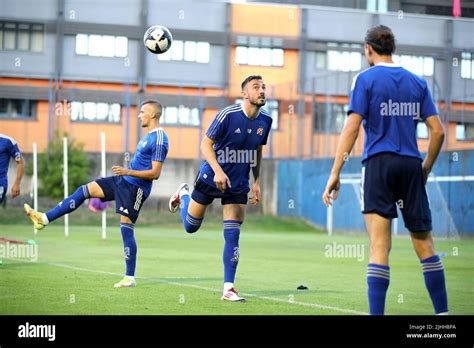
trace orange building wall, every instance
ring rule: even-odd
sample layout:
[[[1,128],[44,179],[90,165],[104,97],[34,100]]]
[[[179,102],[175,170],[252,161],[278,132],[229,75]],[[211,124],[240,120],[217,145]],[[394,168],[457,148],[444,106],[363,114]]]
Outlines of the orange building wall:
[[[231,31],[236,34],[245,34],[266,36],[282,38],[298,37],[300,30],[300,13],[298,8],[293,6],[282,6],[255,4],[232,4],[232,22]],[[230,52],[229,87],[229,94],[232,99],[241,97],[240,83],[248,76],[256,74],[262,76],[267,86],[267,99],[277,99],[281,102],[291,100],[296,106],[297,94],[298,66],[299,62],[298,50],[284,49],[284,65],[280,67],[272,67],[241,65],[235,64],[236,47],[232,47]],[[272,130],[270,135],[271,139],[264,148],[263,153],[264,157],[268,156],[271,151],[274,157],[286,157],[298,155],[299,148],[298,139],[305,139],[300,155],[304,156],[310,154],[310,147],[311,117],[300,118],[294,115],[290,115],[288,108],[280,107],[279,126],[277,130]],[[302,138],[298,133],[299,129],[305,133]],[[295,123],[301,121],[301,125]]]
[[[15,139],[22,152],[27,153],[32,152],[33,143],[36,141],[38,152],[42,152],[47,148],[48,126],[48,102],[42,101],[37,104],[37,116],[36,120],[0,120],[0,132]]]
[[[302,118],[294,114],[290,115],[282,109],[279,116],[279,129],[271,131],[271,140],[264,150],[264,156],[268,156],[270,152],[269,146],[272,146],[272,155],[277,158],[296,157],[311,158],[311,135],[313,138],[313,158],[331,156],[335,155],[339,134],[333,133],[327,135],[323,133],[311,133],[312,125],[312,115],[308,114]],[[85,150],[89,152],[100,152],[100,132],[105,131],[107,142],[107,152],[112,153],[124,153],[125,111],[122,107],[122,123],[117,125],[109,124],[83,123],[71,122],[67,116],[63,115],[54,116],[53,123],[62,132],[68,132],[71,137],[80,142],[85,143]],[[39,153],[45,151],[47,147],[48,127],[48,101],[39,101],[37,105],[37,120],[0,120],[0,132],[14,138],[24,153],[31,153],[33,141],[37,143]],[[182,159],[199,157],[199,127],[174,127],[165,125],[164,128],[169,137],[170,143],[169,158],[178,158]],[[474,148],[474,141],[456,141],[456,122],[451,122],[446,129],[446,138],[443,151],[465,150]],[[133,154],[138,141],[136,132],[137,122],[137,112],[136,107],[132,107],[130,112],[129,137],[129,151]],[[219,110],[213,109],[206,109],[203,114],[202,137]],[[362,127],[351,156],[361,156],[363,149],[364,132]],[[419,139],[418,143],[421,152],[427,152],[428,140]],[[303,149],[299,148],[299,141],[303,141]]]
[[[300,13],[298,7],[294,6],[283,6],[256,4],[233,4],[231,13],[232,19],[231,31],[238,33],[253,34],[276,36],[298,36],[300,25]]]

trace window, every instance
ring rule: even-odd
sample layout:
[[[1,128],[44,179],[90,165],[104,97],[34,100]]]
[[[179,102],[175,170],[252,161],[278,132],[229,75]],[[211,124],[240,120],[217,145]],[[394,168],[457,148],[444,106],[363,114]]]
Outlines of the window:
[[[278,129],[279,113],[279,101],[277,100],[267,100],[265,105],[263,108],[268,112],[270,116],[273,120],[271,129],[272,128],[273,130]],[[243,99],[239,98],[235,100],[236,105],[237,104],[241,104],[243,103]]]
[[[248,63],[248,48],[243,46],[237,46],[236,49],[236,56],[235,60],[236,64],[243,65],[249,64]]]
[[[363,48],[360,44],[338,43],[328,42],[327,45],[329,48],[327,52],[319,51],[315,52],[315,69],[326,69],[336,71],[359,71],[362,66],[362,55],[359,51]],[[346,48],[357,49],[357,51],[351,50],[343,50]],[[332,49],[332,47],[338,48],[340,49]]]
[[[196,47],[196,62],[199,63],[209,63],[210,59],[210,44],[207,42],[197,42]]]
[[[5,50],[32,51],[30,52],[43,52],[44,24],[21,23],[6,22],[0,22],[0,49]]]
[[[417,125],[417,137],[420,139],[428,139],[428,130],[426,124],[423,122],[418,122]]]
[[[18,99],[8,99],[0,98],[0,118],[17,119],[34,119],[36,115],[36,109],[37,101]]]
[[[326,52],[315,52],[315,68],[318,69],[326,69]]]
[[[71,102],[71,121],[76,122],[85,122],[108,123],[121,123],[121,108],[120,104],[116,103],[107,103],[85,102]]]
[[[97,57],[127,57],[128,53],[128,38],[121,36],[100,35],[76,34],[76,54],[81,55],[87,55]]]
[[[387,12],[388,8],[388,0],[367,0],[367,10],[373,12],[377,12],[375,11],[382,12]]]
[[[322,103],[316,103],[315,107],[313,127],[315,131],[321,132],[336,133],[341,132],[344,125],[346,119],[346,115],[348,106],[344,104]]]
[[[434,70],[434,58],[425,56],[397,55],[392,56],[394,63],[398,64],[417,75],[422,76],[433,76]]]
[[[328,51],[327,54],[328,70],[350,71],[357,71],[361,69],[361,53],[357,52],[339,51]]]
[[[280,67],[284,65],[284,50],[280,48],[265,48],[253,47],[237,46],[235,60],[236,64],[242,65],[261,66],[275,66]]]
[[[465,141],[474,141],[474,124],[472,123],[458,123],[456,126],[456,140]]]
[[[474,79],[474,55],[473,53],[463,52],[461,56],[461,78],[470,79]]]
[[[272,129],[278,129],[279,113],[279,102],[276,100],[267,100],[266,105],[263,107],[269,112],[270,116],[273,120],[272,125]]]
[[[163,114],[160,120],[160,123],[166,125],[175,125],[196,126],[200,126],[200,121],[199,112],[198,108],[191,108],[182,105],[178,106],[168,106],[164,108]]]
[[[210,59],[210,44],[207,42],[202,42],[186,41],[174,40],[172,44],[170,49],[166,52],[162,54],[157,55],[157,59],[163,61],[184,61],[200,63],[209,63]]]

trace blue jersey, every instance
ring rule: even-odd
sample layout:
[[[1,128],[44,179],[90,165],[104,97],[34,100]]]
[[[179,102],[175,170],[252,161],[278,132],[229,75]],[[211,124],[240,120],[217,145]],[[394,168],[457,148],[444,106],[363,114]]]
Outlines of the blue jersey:
[[[245,113],[241,104],[236,104],[225,108],[220,111],[215,118],[207,131],[206,135],[214,141],[214,149],[216,153],[216,159],[226,175],[228,176],[232,187],[226,189],[225,193],[238,194],[249,190],[249,173],[251,168],[257,164],[257,149],[262,145],[266,145],[271,127],[272,119],[265,110],[260,109],[258,115],[253,120],[248,118]],[[213,181],[214,172],[206,160],[200,170],[200,177],[207,185],[217,188]]]
[[[7,186],[8,180],[7,174],[9,165],[10,158],[18,159],[21,158],[21,153],[18,146],[13,138],[7,136],[0,133],[0,186]]]
[[[158,128],[151,131],[141,140],[137,146],[136,152],[129,166],[129,169],[136,170],[148,170],[152,169],[152,161],[164,162],[166,158],[169,149],[168,138],[162,128]],[[148,197],[151,191],[152,185],[152,180],[145,180],[130,176],[124,176],[125,181],[140,187],[143,191],[146,197]]]
[[[356,113],[362,116],[365,135],[364,150],[362,160],[363,161],[378,153],[389,152],[404,156],[421,157],[417,144],[416,129],[418,121],[423,120],[430,116],[438,114],[425,80],[395,64],[380,63],[356,75],[353,82],[348,113]]]

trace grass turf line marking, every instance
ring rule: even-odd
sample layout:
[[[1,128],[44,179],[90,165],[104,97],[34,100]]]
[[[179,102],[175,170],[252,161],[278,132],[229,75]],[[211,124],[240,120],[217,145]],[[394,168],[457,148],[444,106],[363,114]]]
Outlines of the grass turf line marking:
[[[299,301],[289,301],[285,299],[278,298],[265,296],[260,296],[255,294],[247,293],[242,292],[241,295],[275,302],[279,302],[286,303],[292,305],[296,305],[340,312],[358,315],[368,315],[368,313],[364,312],[347,309],[331,306],[314,303],[303,302]],[[137,279],[152,280],[162,283],[166,284],[199,289],[207,291],[218,292],[223,291],[220,289],[216,289],[192,284],[188,284],[150,277],[136,277]],[[94,273],[111,275],[118,276],[123,276],[123,274],[105,271],[95,270],[68,265],[66,264],[50,262],[46,262],[42,264],[59,267],[80,271]]]

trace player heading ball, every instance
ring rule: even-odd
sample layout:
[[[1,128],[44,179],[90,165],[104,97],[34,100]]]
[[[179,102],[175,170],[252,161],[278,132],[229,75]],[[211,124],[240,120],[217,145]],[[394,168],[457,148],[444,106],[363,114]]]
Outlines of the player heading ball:
[[[223,109],[217,114],[207,131],[201,145],[202,154],[205,161],[201,167],[194,184],[194,189],[190,197],[188,183],[183,183],[169,200],[169,210],[174,213],[181,207],[181,217],[185,230],[189,233],[194,233],[200,228],[207,208],[216,198],[221,200],[223,206],[224,236],[225,241],[223,254],[224,274],[224,290],[221,299],[234,302],[245,301],[234,288],[235,275],[240,255],[239,243],[240,229],[244,219],[246,205],[248,200],[255,205],[260,201],[260,169],[262,158],[262,148],[266,143],[271,129],[272,119],[262,107],[266,102],[266,86],[261,75],[250,75],[241,83],[241,91],[244,104],[234,104]],[[243,152],[248,154],[257,153],[254,166],[249,154],[247,160],[239,161],[215,155],[225,153],[238,154]],[[249,200],[247,195],[250,190],[249,183],[249,176],[251,169],[254,177],[254,183],[252,187],[252,196]]]

